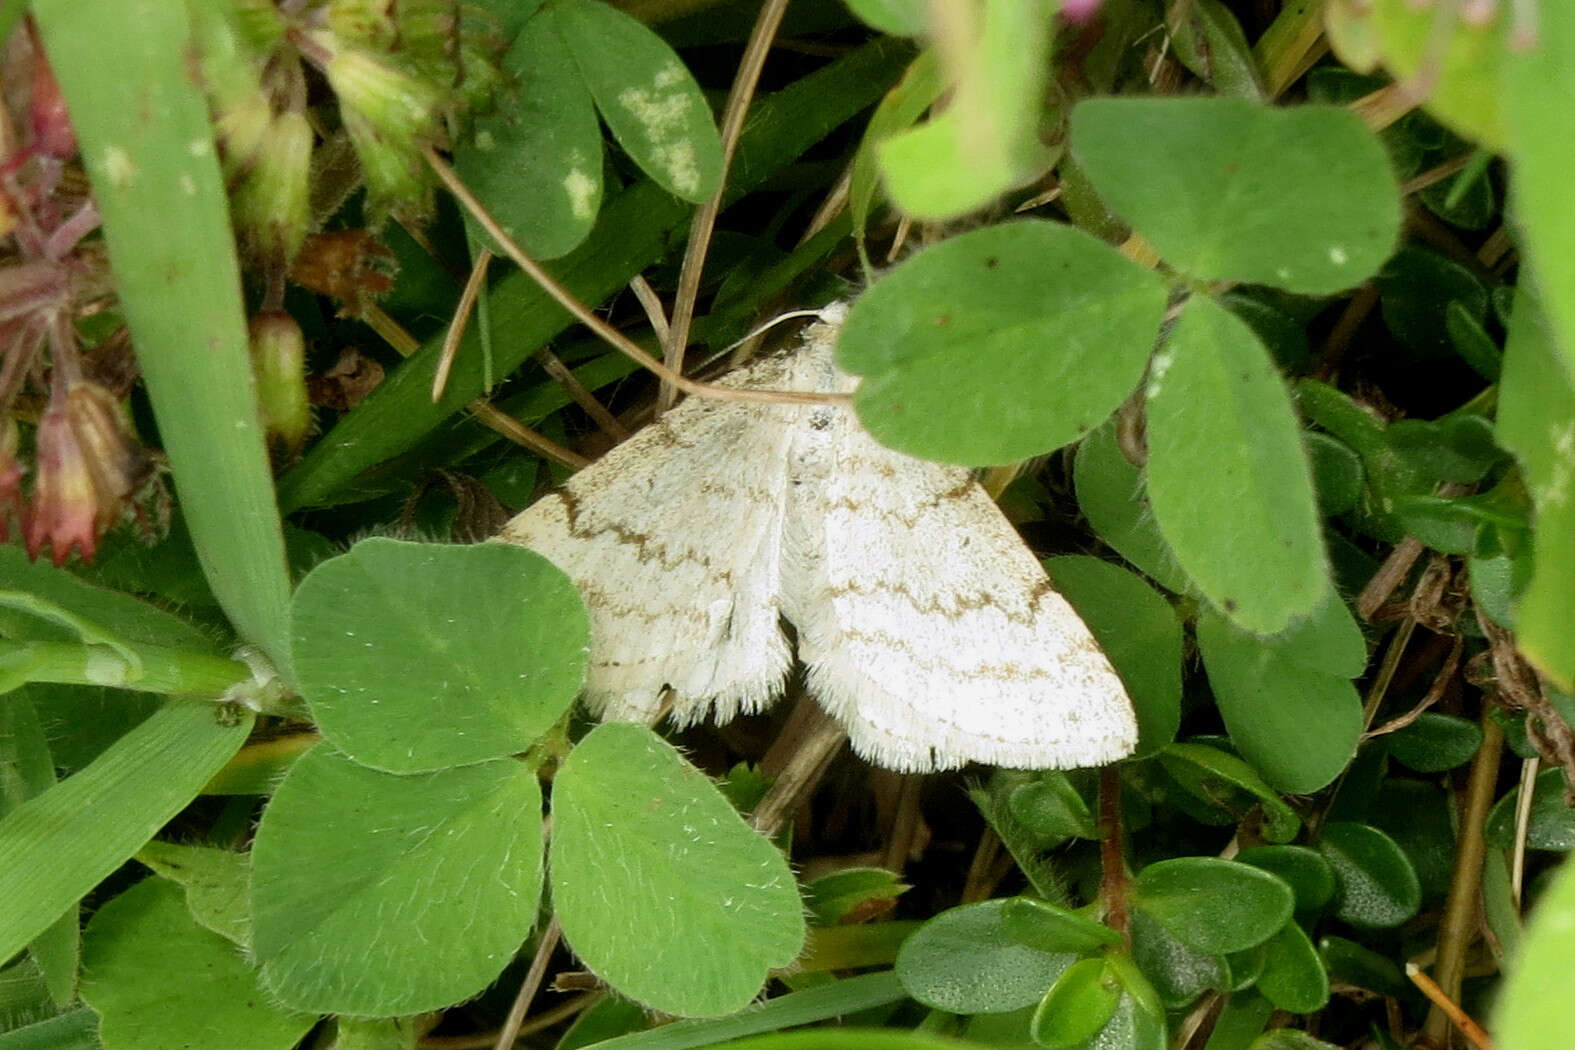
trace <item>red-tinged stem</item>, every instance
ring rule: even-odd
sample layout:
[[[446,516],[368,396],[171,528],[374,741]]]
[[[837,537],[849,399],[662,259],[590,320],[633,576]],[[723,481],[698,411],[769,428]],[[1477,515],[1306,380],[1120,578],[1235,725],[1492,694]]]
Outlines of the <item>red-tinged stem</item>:
[[[1130,933],[1126,894],[1128,880],[1125,867],[1120,803],[1121,799],[1121,784],[1119,768],[1109,764],[1101,770],[1099,797],[1102,870],[1101,893],[1105,911],[1105,923],[1120,934],[1130,950]]]

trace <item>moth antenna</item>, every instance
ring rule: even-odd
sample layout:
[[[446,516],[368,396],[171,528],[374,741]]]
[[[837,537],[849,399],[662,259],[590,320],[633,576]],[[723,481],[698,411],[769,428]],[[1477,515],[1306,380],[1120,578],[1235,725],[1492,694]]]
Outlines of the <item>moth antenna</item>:
[[[805,317],[813,317],[829,323],[839,323],[846,312],[846,307],[838,302],[821,309],[802,309],[785,312],[761,324],[742,337],[722,349],[716,356],[720,357],[763,334],[776,326],[789,320]],[[843,307],[840,311],[836,307]]]

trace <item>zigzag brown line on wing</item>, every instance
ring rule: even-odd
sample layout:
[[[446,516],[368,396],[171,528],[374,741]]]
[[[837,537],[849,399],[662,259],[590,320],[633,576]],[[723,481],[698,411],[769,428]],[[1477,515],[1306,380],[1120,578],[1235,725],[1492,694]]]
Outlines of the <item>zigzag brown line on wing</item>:
[[[710,706],[725,715],[762,706],[779,691],[790,657],[778,623],[778,553],[787,435],[796,408],[690,399],[571,479],[559,493],[546,497],[511,521],[499,537],[537,549],[565,571],[581,590],[591,616],[592,650],[585,695],[609,718],[646,718],[655,712],[664,686],[676,690],[675,715],[681,722],[699,718]],[[725,380],[732,386],[777,383],[787,364],[770,358]]]
[[[838,461],[826,484],[820,600],[806,599],[800,643],[814,683],[867,752],[910,768],[955,764],[965,758],[1038,765],[1072,765],[1115,756],[1136,731],[1124,689],[1079,618],[1049,585],[1037,561],[996,507],[963,470],[917,461],[881,447],[848,420],[837,432]]]

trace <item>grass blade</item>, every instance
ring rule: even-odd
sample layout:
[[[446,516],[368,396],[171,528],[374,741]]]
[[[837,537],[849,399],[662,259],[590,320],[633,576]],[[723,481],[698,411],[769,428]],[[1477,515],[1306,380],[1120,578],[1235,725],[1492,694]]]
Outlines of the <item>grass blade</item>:
[[[10,958],[51,925],[55,919],[141,848],[158,830],[196,796],[203,785],[242,746],[253,720],[249,713],[231,725],[219,724],[213,704],[175,701],[160,709],[76,774],[15,808],[0,822],[0,902],[0,958]]]
[[[183,509],[212,590],[242,636],[262,647],[281,669],[287,670],[289,581],[271,477],[254,399],[238,270],[223,184],[210,130],[207,105],[192,76],[187,7],[167,0],[39,0],[32,8],[68,105],[92,182],[121,298]]]

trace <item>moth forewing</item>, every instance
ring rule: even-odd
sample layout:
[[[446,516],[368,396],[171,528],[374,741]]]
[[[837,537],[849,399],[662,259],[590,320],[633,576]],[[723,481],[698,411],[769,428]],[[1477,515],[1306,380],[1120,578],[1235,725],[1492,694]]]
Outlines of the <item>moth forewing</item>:
[[[794,657],[780,621],[792,623],[810,691],[847,730],[855,750],[875,764],[910,772],[953,767],[972,761],[1025,768],[1064,768],[1105,763],[1129,754],[1137,743],[1136,721],[1125,688],[1080,618],[1050,584],[1037,560],[968,470],[912,458],[874,442],[846,406],[742,403],[691,397],[512,520],[498,538],[530,546],[559,565],[580,588],[591,617],[592,650],[584,696],[592,711],[605,719],[650,720],[657,716],[665,689],[673,690],[672,717],[681,724],[760,710],[779,698]],[[795,351],[749,364],[722,380],[735,387],[849,392],[857,383],[834,366],[835,322],[812,325]]]

